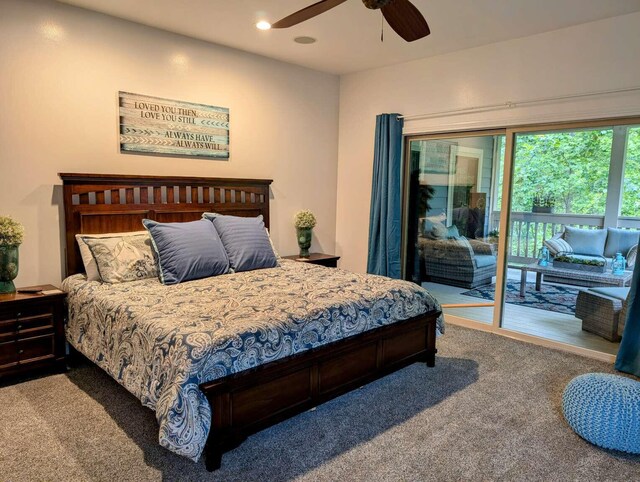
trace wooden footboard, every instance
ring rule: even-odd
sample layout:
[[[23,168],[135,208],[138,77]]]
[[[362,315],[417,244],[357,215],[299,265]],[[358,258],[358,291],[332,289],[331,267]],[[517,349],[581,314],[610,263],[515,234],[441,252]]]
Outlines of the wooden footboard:
[[[431,367],[435,365],[436,343],[436,321],[441,312],[433,311],[417,317],[373,330],[249,370],[200,385],[210,403],[212,410],[212,422],[205,452],[207,470],[211,471],[220,467],[222,454],[238,446],[249,435],[415,362],[422,361]]]

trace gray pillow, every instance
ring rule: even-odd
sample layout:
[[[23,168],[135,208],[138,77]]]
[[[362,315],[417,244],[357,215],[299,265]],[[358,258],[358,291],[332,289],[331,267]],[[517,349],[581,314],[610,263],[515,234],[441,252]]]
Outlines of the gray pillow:
[[[631,230],[616,228],[607,228],[607,238],[604,252],[604,256],[610,258],[614,257],[617,252],[621,252],[625,257],[629,251],[634,245],[638,244],[640,233],[636,230]]]
[[[166,285],[176,284],[185,281],[197,279],[224,274],[229,271],[229,261],[219,236],[212,224],[205,220],[181,223],[161,223],[144,218],[143,224],[149,232],[158,264],[158,271],[161,282]]]
[[[601,229],[585,229],[575,228],[567,226],[565,229],[564,239],[571,247],[574,253],[593,256],[603,256],[607,234],[607,230]]]
[[[265,228],[262,215],[255,217],[241,217],[225,215],[214,213],[204,213],[202,217],[212,222],[221,239],[228,256],[231,268],[237,272],[276,267],[278,263]]]

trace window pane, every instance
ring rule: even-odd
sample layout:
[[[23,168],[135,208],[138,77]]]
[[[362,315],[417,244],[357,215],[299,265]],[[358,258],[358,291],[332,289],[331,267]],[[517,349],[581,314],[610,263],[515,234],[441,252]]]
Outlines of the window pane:
[[[565,213],[576,214],[604,214],[607,196],[607,189],[613,132],[612,129],[576,131],[518,135],[515,150],[515,158],[519,160],[514,165],[512,212],[531,212],[534,204],[553,205],[553,212],[559,214]]]
[[[423,285],[444,305],[445,312],[487,323],[493,320],[493,292],[497,266],[498,216],[491,210],[495,203],[494,196],[495,171],[503,162],[504,136],[481,135],[446,139],[410,139],[408,158],[409,165],[405,271],[407,278]],[[475,287],[482,291],[474,292]]]
[[[636,217],[640,217],[640,127],[633,127],[628,130],[628,135],[624,173],[623,194],[623,199],[621,211],[621,216]]]

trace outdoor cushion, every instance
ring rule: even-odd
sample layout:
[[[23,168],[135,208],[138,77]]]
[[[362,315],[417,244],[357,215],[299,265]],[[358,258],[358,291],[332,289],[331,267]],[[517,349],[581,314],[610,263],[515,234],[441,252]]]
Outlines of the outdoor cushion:
[[[610,258],[614,257],[617,252],[619,252],[626,256],[631,248],[638,243],[640,234],[637,230],[632,230],[616,228],[611,228],[607,228],[607,234],[606,243],[604,251],[604,256]]]
[[[564,239],[572,248],[575,253],[594,256],[603,255],[607,236],[607,230],[601,229],[583,229],[566,226],[565,231]]]
[[[476,265],[479,269],[480,268],[497,264],[496,263],[496,257],[492,255],[475,255]]]
[[[570,244],[561,237],[562,234],[556,234],[553,238],[544,241],[544,244],[548,249],[551,255],[554,256],[560,253],[573,253],[573,249]]]
[[[637,256],[638,245],[634,245],[628,252],[626,256],[627,262],[627,269],[633,268],[635,264]]]
[[[630,288],[626,287],[596,287],[589,289],[589,291],[606,296],[611,298],[618,299],[623,301],[627,298]]]
[[[636,454],[640,453],[640,382],[622,376],[600,373],[588,373],[577,377],[570,381],[564,391],[562,399],[562,407],[565,418],[572,429],[581,437],[594,444],[607,449],[612,449]]]
[[[450,239],[458,239],[460,238],[460,234],[457,226],[456,225],[452,225],[447,227],[447,237]]]

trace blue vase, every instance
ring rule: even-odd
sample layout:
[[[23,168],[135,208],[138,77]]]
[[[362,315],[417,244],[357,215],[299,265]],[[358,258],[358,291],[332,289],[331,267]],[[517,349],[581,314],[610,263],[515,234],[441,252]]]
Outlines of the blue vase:
[[[612,274],[617,276],[621,276],[625,274],[626,264],[626,260],[619,251],[615,256],[612,262]]]

